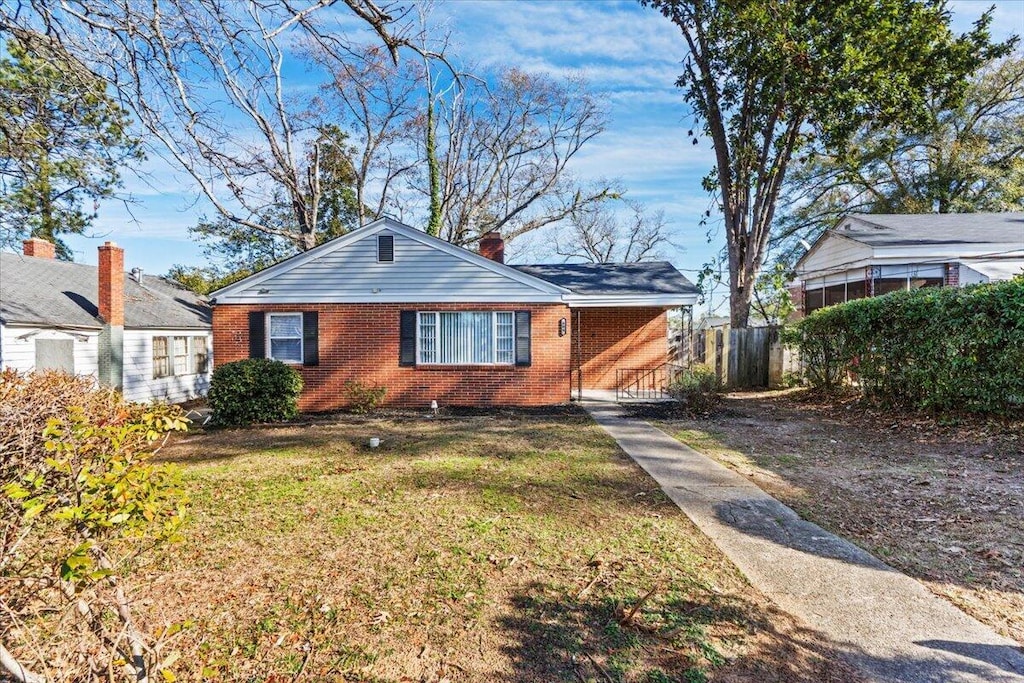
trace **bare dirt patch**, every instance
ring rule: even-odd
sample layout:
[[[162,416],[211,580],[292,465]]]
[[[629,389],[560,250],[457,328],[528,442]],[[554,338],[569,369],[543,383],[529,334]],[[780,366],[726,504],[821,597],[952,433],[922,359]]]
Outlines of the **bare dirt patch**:
[[[612,681],[653,683],[675,681],[857,681],[836,650],[762,597],[630,459],[584,413],[565,411],[555,416],[509,413],[429,419],[394,416],[376,419],[321,418],[310,424],[274,429],[226,430],[187,435],[161,452],[161,458],[181,463],[193,504],[185,544],[170,550],[151,571],[156,598],[142,608],[149,623],[185,623],[187,627],[171,639],[179,680],[342,681]],[[381,438],[381,448],[366,447],[370,436]]]
[[[792,392],[729,395],[721,412],[707,419],[683,419],[653,414],[665,431],[741,473],[810,520],[861,545],[891,565],[921,580],[933,591],[1006,636],[1024,644],[1024,425],[1018,422],[957,421],[944,424],[925,417],[901,416],[849,402],[831,402]]]

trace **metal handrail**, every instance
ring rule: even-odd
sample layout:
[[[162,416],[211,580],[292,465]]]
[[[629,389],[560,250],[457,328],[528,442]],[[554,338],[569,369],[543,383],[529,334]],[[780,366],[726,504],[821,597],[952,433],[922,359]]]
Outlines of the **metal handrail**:
[[[669,398],[669,388],[676,375],[686,368],[677,364],[667,362],[651,368],[628,368],[616,370],[616,400],[657,400]]]

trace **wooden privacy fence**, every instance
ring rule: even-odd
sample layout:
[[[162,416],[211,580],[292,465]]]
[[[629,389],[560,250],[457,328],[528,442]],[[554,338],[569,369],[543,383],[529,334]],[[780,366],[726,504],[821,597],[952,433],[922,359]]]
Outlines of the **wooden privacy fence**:
[[[730,388],[750,388],[775,387],[781,384],[783,372],[796,361],[781,344],[779,327],[756,327],[732,330],[728,326],[694,331],[687,346],[680,355],[685,357],[689,364],[703,364],[713,369],[720,377],[724,385]]]

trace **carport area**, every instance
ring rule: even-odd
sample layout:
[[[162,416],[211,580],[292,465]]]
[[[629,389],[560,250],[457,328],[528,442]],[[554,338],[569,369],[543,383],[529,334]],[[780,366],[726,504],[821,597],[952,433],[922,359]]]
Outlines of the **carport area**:
[[[679,310],[679,321],[685,325],[692,319],[691,312],[699,297],[699,290],[670,263],[661,261],[623,264],[577,264],[516,266],[521,270],[573,291],[565,300],[571,310],[571,382],[573,398],[578,400],[587,392],[598,391],[621,395],[627,388],[633,397],[660,398],[671,374],[670,311]]]

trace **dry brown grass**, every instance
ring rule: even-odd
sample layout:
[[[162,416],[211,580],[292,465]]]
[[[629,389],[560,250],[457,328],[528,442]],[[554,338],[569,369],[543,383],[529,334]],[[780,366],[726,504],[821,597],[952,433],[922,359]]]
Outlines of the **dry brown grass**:
[[[921,580],[933,591],[1006,636],[1024,644],[1024,446],[1020,424],[972,422],[944,424],[919,416],[899,415],[850,403],[837,405],[796,391],[761,394],[736,394],[727,398],[723,411],[709,420],[678,419],[661,421],[664,430],[746,476],[810,520],[861,545],[891,565]]]
[[[175,666],[181,679],[267,681],[702,681],[706,675],[724,680],[854,680],[829,646],[769,605],[591,420],[579,412],[550,417],[516,414],[433,420],[416,418],[342,419],[298,427],[207,432],[183,438],[162,455],[183,465],[193,504],[185,545],[174,549],[151,574],[161,597],[144,608],[151,623],[190,622],[171,642],[180,657]],[[379,450],[364,445],[372,435],[382,439]]]

